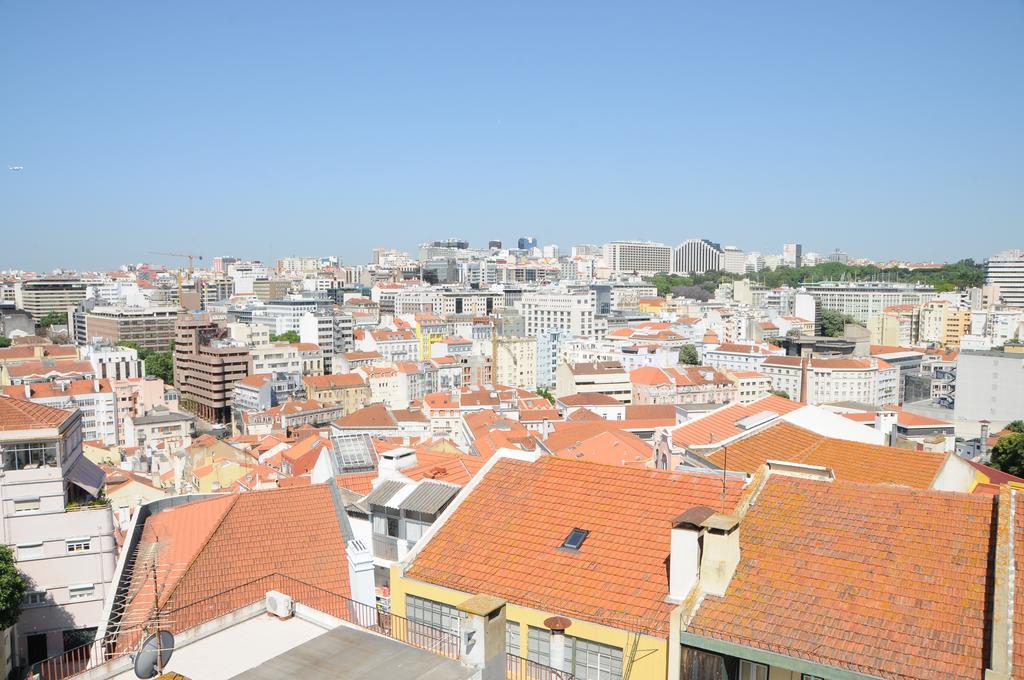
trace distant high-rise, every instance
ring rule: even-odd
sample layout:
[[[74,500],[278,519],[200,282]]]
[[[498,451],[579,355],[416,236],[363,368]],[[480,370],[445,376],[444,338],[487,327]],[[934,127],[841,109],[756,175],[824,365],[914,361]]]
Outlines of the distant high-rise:
[[[998,287],[998,292],[1003,304],[1015,307],[1024,308],[1024,250],[1009,250],[990,257],[986,263],[986,285],[993,285]]]
[[[528,237],[519,237],[517,244],[518,250],[530,250],[538,246],[538,241],[536,237],[532,236]]]
[[[722,267],[722,261],[723,251],[720,245],[707,239],[688,239],[675,248],[673,255],[673,265],[672,272],[679,274],[689,274],[694,273],[701,274],[711,271],[720,271]]]
[[[803,263],[803,258],[802,245],[795,243],[793,244],[784,244],[782,262],[783,266],[794,267],[801,267]]]
[[[741,250],[734,246],[726,246],[722,251],[721,264],[720,271],[736,274],[745,274],[747,270],[746,254]]]
[[[488,243],[488,249],[502,249],[502,242],[499,240],[490,240]]]
[[[617,272],[630,273],[634,272],[645,275],[666,272],[671,270],[672,248],[665,244],[646,241],[613,241],[604,245],[604,256],[605,262],[610,269]]]
[[[849,262],[849,254],[837,248],[833,252],[828,255],[828,261],[837,263],[846,264]]]

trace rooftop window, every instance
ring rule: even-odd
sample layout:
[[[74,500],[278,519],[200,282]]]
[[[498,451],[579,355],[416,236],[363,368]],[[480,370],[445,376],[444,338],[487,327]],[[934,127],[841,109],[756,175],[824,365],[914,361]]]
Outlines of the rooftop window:
[[[578,551],[589,534],[588,530],[578,528],[574,528],[570,533],[563,543],[561,547],[574,551]]]

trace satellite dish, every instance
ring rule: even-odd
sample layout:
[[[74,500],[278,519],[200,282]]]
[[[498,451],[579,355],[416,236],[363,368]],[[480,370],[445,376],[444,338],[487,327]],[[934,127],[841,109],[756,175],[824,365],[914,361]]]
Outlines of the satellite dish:
[[[144,680],[155,677],[161,668],[165,668],[171,657],[174,645],[174,637],[170,631],[160,630],[158,643],[157,634],[150,635],[140,646],[134,657],[134,671],[137,677]]]

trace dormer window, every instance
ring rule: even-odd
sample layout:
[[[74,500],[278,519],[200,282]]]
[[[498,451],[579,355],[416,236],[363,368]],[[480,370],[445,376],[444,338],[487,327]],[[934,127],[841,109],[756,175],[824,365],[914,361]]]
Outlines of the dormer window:
[[[578,551],[589,534],[588,530],[578,528],[574,528],[569,534],[561,546],[567,550]]]

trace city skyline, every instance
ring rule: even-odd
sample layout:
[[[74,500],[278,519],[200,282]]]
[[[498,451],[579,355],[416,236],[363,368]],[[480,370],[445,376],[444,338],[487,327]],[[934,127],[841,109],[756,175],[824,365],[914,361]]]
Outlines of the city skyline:
[[[100,7],[64,7],[59,15],[36,3],[7,6],[0,27],[0,68],[11,103],[0,114],[6,136],[0,167],[0,219],[5,237],[0,268],[108,267],[168,248],[268,258],[277,252],[335,252],[356,263],[377,244],[410,249],[423,240],[455,234],[478,242],[530,233],[562,245],[635,237],[675,244],[695,236],[766,253],[794,240],[825,253],[836,247],[867,258],[950,261],[1009,248],[1024,219],[1018,188],[1023,185],[1024,95],[1017,81],[1024,54],[1019,35],[1024,7],[1008,0],[994,3],[912,2],[874,7],[788,3],[780,7],[653,6],[624,15],[614,5],[496,8],[467,6],[446,24],[429,8],[338,7],[315,2],[289,14],[249,5],[182,3],[171,9],[124,3]],[[45,234],[48,254],[32,247]]]

